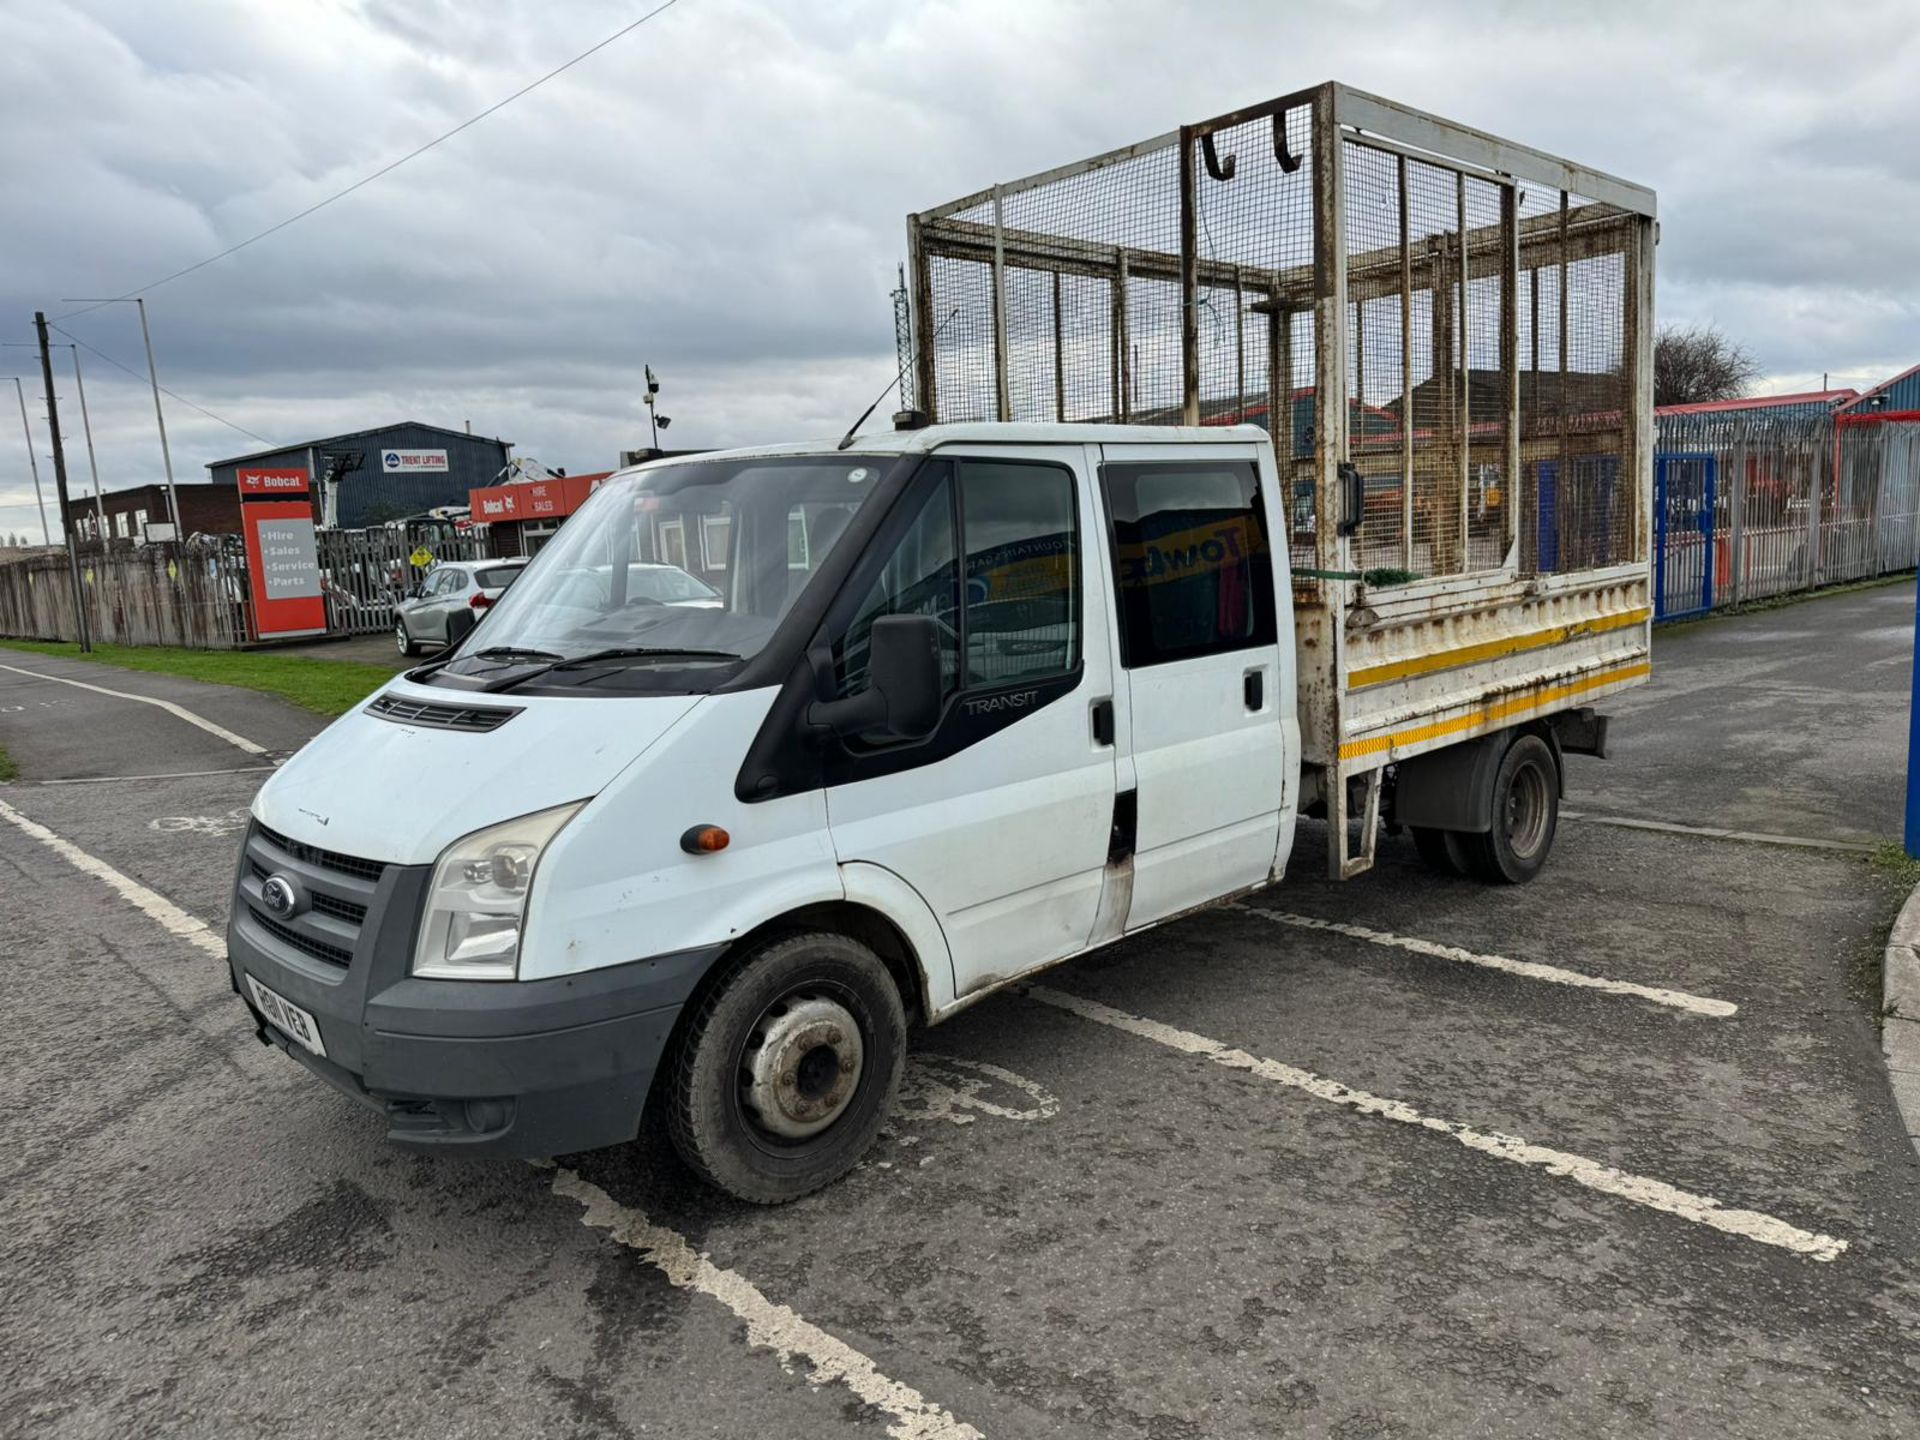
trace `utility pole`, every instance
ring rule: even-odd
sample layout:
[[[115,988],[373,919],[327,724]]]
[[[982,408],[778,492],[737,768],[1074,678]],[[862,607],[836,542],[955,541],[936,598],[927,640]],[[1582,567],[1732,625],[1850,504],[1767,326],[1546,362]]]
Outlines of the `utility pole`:
[[[14,377],[20,407],[23,430],[27,446],[35,494],[43,529],[43,541],[47,546],[51,546],[50,532],[44,506],[44,500],[37,472],[37,460],[31,433],[21,379]]]
[[[63,443],[59,426],[46,319],[43,312],[35,311],[35,322],[47,402],[49,426],[52,440],[57,495],[62,521],[82,653],[90,653],[92,648],[86,608],[85,594],[81,579],[75,533],[71,515]]]

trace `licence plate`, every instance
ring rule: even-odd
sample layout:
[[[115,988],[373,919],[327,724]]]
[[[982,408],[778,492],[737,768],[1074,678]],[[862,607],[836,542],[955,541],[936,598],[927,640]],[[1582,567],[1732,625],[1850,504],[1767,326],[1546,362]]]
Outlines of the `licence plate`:
[[[317,1023],[310,1013],[288,1001],[247,973],[245,977],[255,1004],[263,1016],[280,1031],[314,1055],[324,1059],[326,1053]]]

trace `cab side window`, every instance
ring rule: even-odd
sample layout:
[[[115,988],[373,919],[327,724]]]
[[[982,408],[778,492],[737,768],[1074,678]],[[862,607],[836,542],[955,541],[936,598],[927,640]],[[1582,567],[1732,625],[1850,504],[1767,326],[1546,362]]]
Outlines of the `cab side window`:
[[[866,688],[871,629],[875,619],[894,615],[930,615],[940,624],[944,695],[953,693],[957,683],[959,586],[954,523],[954,495],[951,468],[943,465],[938,483],[921,488],[913,519],[866,590],[845,632],[833,644],[836,691],[843,698]]]
[[[1136,668],[1274,643],[1276,631],[1272,562],[1257,469],[1251,461],[1109,463],[1101,474],[1111,517],[1123,665]]]
[[[844,697],[865,688],[871,625],[883,615],[928,614],[940,623],[945,694],[1061,676],[1075,671],[1080,661],[1080,559],[1073,474],[1066,468],[1037,461],[936,460],[909,501],[913,516],[868,583],[849,623],[833,643],[837,694]]]
[[[1073,475],[1060,467],[1030,461],[964,461],[959,464],[966,565],[965,623],[968,687],[973,688],[1060,675],[1079,664],[1078,551]]]

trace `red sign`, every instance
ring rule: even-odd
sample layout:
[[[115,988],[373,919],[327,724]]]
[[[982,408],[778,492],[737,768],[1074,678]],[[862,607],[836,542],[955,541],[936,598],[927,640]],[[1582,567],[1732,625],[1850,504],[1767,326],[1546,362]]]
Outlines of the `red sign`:
[[[324,633],[327,625],[314,532],[312,506],[306,500],[284,501],[253,500],[243,506],[244,538],[257,639]]]
[[[309,477],[306,469],[261,469],[237,471],[238,490],[242,497],[256,497],[306,495],[309,491]]]
[[[580,507],[600,481],[607,477],[601,473],[479,489],[470,492],[471,518],[477,525],[568,516]]]

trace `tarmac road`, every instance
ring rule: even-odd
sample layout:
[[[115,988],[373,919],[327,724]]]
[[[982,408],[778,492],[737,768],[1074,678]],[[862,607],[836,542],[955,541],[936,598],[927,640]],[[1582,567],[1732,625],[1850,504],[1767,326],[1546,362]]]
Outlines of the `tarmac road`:
[[[1893,1114],[1860,969],[1899,898],[1858,855],[1567,820],[1548,871],[1533,886],[1499,892],[1422,871],[1405,839],[1384,840],[1378,871],[1340,888],[1317,878],[1321,831],[1306,825],[1287,885],[1114,946],[918,1035],[901,1117],[843,1184],[777,1212],[735,1205],[695,1186],[657,1139],[542,1167],[408,1157],[385,1146],[377,1121],[253,1039],[218,954],[240,825],[264,760],[154,707],[0,670],[0,738],[25,772],[0,798],[0,924],[9,972],[1,1014],[0,1435],[89,1435],[1022,1436],[1912,1436],[1920,1425],[1920,1167]],[[1831,686],[1827,711],[1880,716],[1904,586],[1696,628],[1656,642],[1656,684],[1615,706],[1615,760],[1576,763],[1568,805],[1588,813],[1846,839],[1890,833],[1879,797],[1902,767],[1881,722],[1810,724],[1806,689]],[[315,722],[269,699],[31,656],[17,664],[175,701],[277,756]],[[42,784],[210,768],[223,774]]]

